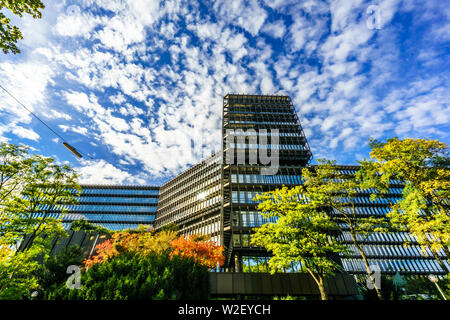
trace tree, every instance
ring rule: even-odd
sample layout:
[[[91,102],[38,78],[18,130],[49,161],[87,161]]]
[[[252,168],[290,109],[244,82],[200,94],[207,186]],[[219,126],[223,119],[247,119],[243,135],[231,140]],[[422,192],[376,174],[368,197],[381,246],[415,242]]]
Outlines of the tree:
[[[17,244],[21,240],[26,238],[27,242],[26,246],[22,246],[22,250],[25,250],[33,245],[43,245],[46,238],[48,242],[55,237],[66,235],[61,223],[61,219],[68,210],[68,206],[76,203],[81,192],[81,188],[77,181],[78,175],[70,166],[55,164],[54,159],[43,157],[38,155],[34,155],[25,175],[19,178],[23,186],[21,192],[17,195],[13,197],[10,196],[6,201],[3,209],[4,213],[0,234],[5,238],[9,239],[11,245]]]
[[[96,246],[96,254],[84,262],[85,267],[90,267],[96,264],[104,262],[125,252],[133,252],[144,256],[155,253],[158,254],[169,253],[171,257],[176,256],[190,257],[201,264],[211,268],[216,267],[218,263],[222,266],[224,257],[222,256],[223,247],[215,245],[212,241],[206,240],[200,237],[194,237],[186,238],[183,236],[177,237],[175,232],[171,231],[162,231],[157,233],[146,231],[142,228],[132,232],[118,232],[113,234],[112,238]]]
[[[32,157],[28,156],[29,147],[20,145],[16,145],[3,142],[0,145],[0,155],[1,159],[0,166],[0,209],[3,213],[4,208],[10,201],[10,199],[19,197],[24,187],[24,183],[28,177],[31,167],[36,160]],[[3,214],[0,218],[4,219]]]
[[[16,44],[19,39],[23,39],[22,33],[18,27],[10,25],[10,19],[5,16],[1,11],[0,13],[0,47],[5,54],[11,52],[15,54],[20,52]],[[34,18],[41,18],[42,14],[40,10],[45,8],[44,4],[39,0],[2,0],[0,3],[0,10],[2,10],[4,7],[8,9],[15,15],[22,17],[24,13],[30,14]]]
[[[49,299],[57,288],[66,285],[67,277],[68,279],[67,269],[70,265],[74,265],[78,266],[81,265],[84,255],[84,250],[78,246],[70,246],[66,247],[54,256],[48,259],[41,265],[39,267],[36,273],[39,285],[40,296],[45,299]]]
[[[315,206],[320,207],[329,208],[332,214],[332,219],[341,225],[343,229],[348,230],[351,236],[353,244],[358,252],[361,256],[365,266],[366,271],[379,299],[382,299],[381,292],[371,274],[372,272],[362,244],[366,241],[367,237],[376,232],[386,232],[389,226],[385,218],[367,217],[363,217],[359,215],[356,208],[357,198],[364,194],[363,186],[364,182],[364,177],[360,171],[354,175],[344,175],[335,164],[335,161],[330,161],[323,159],[318,159],[319,165],[312,169],[303,168],[302,172],[303,184],[310,194],[310,203]]]
[[[32,291],[38,289],[39,285],[37,277],[32,275],[39,269],[39,264],[36,259],[41,252],[35,248],[22,252],[15,253],[5,245],[0,243],[0,300],[7,299],[12,299],[16,300],[29,298]]]
[[[27,296],[27,290],[37,289],[37,279],[33,274],[37,266],[37,259],[44,261],[48,256],[49,248],[48,246],[54,237],[65,235],[61,222],[56,216],[62,214],[67,210],[66,206],[76,202],[80,189],[76,180],[78,175],[69,166],[55,164],[53,159],[43,157],[39,155],[30,155],[28,147],[2,143],[0,147],[0,250],[1,254],[0,269],[0,294],[4,297],[23,298]]]
[[[170,300],[187,299],[192,300],[207,299],[209,294],[209,273],[207,267],[198,263],[191,257],[170,256],[168,252],[158,253],[152,252],[147,255],[143,255],[130,251],[126,251],[103,262],[95,264],[81,274],[81,288],[77,290],[70,290],[63,284],[53,290],[48,296],[52,299],[112,300],[135,300],[139,299],[156,300]]]
[[[322,301],[328,299],[325,277],[333,275],[339,266],[333,259],[336,255],[347,251],[346,247],[333,238],[333,234],[338,230],[338,226],[331,219],[321,204],[317,206],[316,195],[302,185],[289,189],[285,187],[256,196],[256,200],[260,201],[258,208],[265,219],[274,217],[278,220],[274,223],[265,224],[256,228],[251,240],[252,244],[264,247],[273,254],[269,261],[269,267],[271,274],[288,266],[293,262],[300,262],[303,269],[311,275],[319,289]]]
[[[400,230],[410,232],[419,244],[425,255],[428,248],[435,259],[444,271],[450,272],[438,253],[443,251],[447,257],[447,262],[450,263],[450,219],[448,202],[450,197],[450,174],[448,150],[448,145],[437,140],[419,139],[403,139],[393,138],[383,142],[371,140],[370,145],[372,149],[370,155],[371,159],[361,162],[367,178],[366,182],[367,186],[376,188],[382,194],[388,193],[391,185],[395,180],[405,184],[401,201],[391,204],[391,211],[388,215],[392,224]],[[373,197],[379,196],[374,193]]]
[[[111,238],[96,246],[96,254],[90,258],[84,261],[84,265],[88,268],[96,264],[104,262],[124,252],[134,252],[143,255],[147,255],[151,253],[159,254],[163,252],[167,252],[170,248],[170,244],[176,237],[175,233],[171,232],[162,232],[156,233],[139,230],[131,232],[122,231],[114,233]]]
[[[172,250],[171,252],[171,256],[178,255],[184,257],[193,257],[195,261],[212,269],[218,266],[222,266],[224,262],[223,247],[221,246],[217,246],[213,241],[204,239],[199,236],[195,236],[187,237],[181,236],[171,241],[171,246]]]

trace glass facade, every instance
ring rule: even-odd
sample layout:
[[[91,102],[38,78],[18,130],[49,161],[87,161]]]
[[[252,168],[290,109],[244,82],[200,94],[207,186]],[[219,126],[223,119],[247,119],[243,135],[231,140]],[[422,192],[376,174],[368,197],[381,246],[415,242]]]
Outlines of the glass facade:
[[[233,158],[224,154],[223,177],[223,198],[224,202],[222,211],[223,229],[223,244],[226,248],[226,262],[230,268],[237,270],[252,269],[246,262],[263,259],[260,248],[252,248],[250,241],[252,228],[267,222],[274,222],[262,218],[256,209],[258,205],[254,199],[257,194],[275,189],[284,185],[289,186],[299,185],[301,181],[301,169],[308,164],[311,157],[311,152],[299,120],[289,96],[264,96],[230,94],[224,97],[223,108],[223,115],[222,140],[224,150],[234,149]],[[260,160],[252,163],[250,153],[265,154],[269,150],[272,155],[275,151],[278,158],[278,167],[275,174],[265,174],[264,169],[271,165]],[[248,156],[244,163],[238,161],[239,152],[244,153]],[[263,140],[256,141],[256,136],[261,137],[262,134],[268,136]]]
[[[155,218],[159,194],[159,187],[132,186],[82,185],[82,192],[77,204],[69,205],[65,206],[65,210],[63,215],[56,212],[55,215],[61,218],[66,228],[68,228],[73,220],[85,219],[94,224],[102,226],[112,230],[136,229],[140,224],[153,227]]]
[[[253,228],[265,223],[275,222],[274,218],[264,219],[257,210],[257,203],[253,200],[256,194],[276,189],[284,185],[290,187],[301,184],[301,169],[309,165],[312,154],[289,96],[265,96],[229,94],[225,96],[223,102],[222,137],[222,152],[189,169],[162,186],[157,212],[156,229],[173,222],[180,226],[182,233],[209,235],[219,244],[224,245],[226,257],[225,267],[236,271],[267,272],[268,254],[261,248],[252,247],[250,243]],[[421,274],[444,273],[432,257],[431,252],[422,252],[414,238],[408,233],[398,232],[394,233],[376,233],[366,237],[357,236],[363,243],[363,249],[372,265],[376,265],[385,273]],[[392,184],[389,194],[374,200],[369,199],[373,190],[361,190],[356,200],[356,214],[362,217],[374,216],[383,218],[389,211],[389,204],[398,201],[402,195],[403,186],[400,181],[391,180]],[[362,274],[366,272],[365,267],[359,253],[354,246],[347,227],[342,224],[343,232],[336,237],[348,245],[352,253],[339,259],[343,269],[352,274]],[[278,169],[275,174],[268,174],[262,170],[268,166],[260,161],[250,161],[252,156],[261,152],[277,152],[279,160]],[[342,174],[353,174],[358,170],[358,166],[339,166]],[[292,264],[285,272],[298,272],[301,266]],[[266,135],[267,143],[258,141],[262,131]],[[239,153],[246,155],[245,162],[238,162]],[[406,239],[411,244],[408,248],[403,245]],[[231,156],[226,153],[230,150],[234,151]],[[438,253],[445,259],[445,253]],[[340,214],[332,210],[330,214]]]
[[[161,186],[157,212],[156,224],[156,228],[161,228],[169,224],[176,223],[180,228],[180,232],[186,235],[207,235],[217,243],[221,243],[221,235],[220,212],[222,204],[221,185],[221,175],[220,154],[215,154],[184,172],[178,176]]]

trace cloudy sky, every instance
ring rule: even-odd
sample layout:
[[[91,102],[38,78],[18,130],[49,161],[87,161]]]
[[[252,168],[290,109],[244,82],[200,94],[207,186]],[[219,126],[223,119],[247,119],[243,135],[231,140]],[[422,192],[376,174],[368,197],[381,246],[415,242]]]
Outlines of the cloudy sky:
[[[228,93],[271,94],[289,94],[293,100],[315,158],[327,157],[349,165],[368,155],[367,141],[369,137],[381,139],[395,136],[433,138],[449,143],[450,93],[450,6],[443,0],[411,1],[390,0],[382,1],[218,0],[214,1],[150,0],[92,0],[74,1],[48,0],[41,20],[12,18],[13,23],[22,28],[24,39],[18,43],[22,54],[0,54],[0,83],[37,114],[65,139],[86,156],[79,160],[63,147],[60,140],[4,93],[0,91],[0,140],[30,145],[39,153],[54,157],[79,169],[84,183],[132,184],[161,184],[198,161],[203,155],[191,151],[194,143],[202,143],[206,154],[219,148],[223,96]]]

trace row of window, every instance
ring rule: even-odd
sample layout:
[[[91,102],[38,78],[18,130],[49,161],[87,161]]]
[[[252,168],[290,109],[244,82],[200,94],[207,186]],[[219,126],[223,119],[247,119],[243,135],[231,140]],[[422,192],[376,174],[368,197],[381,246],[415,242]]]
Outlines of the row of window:
[[[262,184],[280,184],[301,185],[301,175],[268,175],[246,174],[231,174],[231,183],[239,183]]]
[[[158,198],[154,197],[144,197],[140,198],[132,197],[114,197],[108,196],[110,197],[104,196],[83,196],[83,195],[78,198],[79,203],[80,202],[96,202],[117,203],[131,203],[152,204],[157,204],[158,202]]]
[[[153,189],[149,190],[133,189],[117,189],[95,188],[89,188],[83,187],[82,190],[82,195],[85,194],[95,194],[116,195],[157,195],[159,194],[159,190],[155,190]]]
[[[230,143],[228,148],[239,149],[260,149],[281,150],[305,150],[305,149],[304,145],[298,144],[251,144],[243,143],[245,144],[239,143]]]
[[[357,215],[368,216],[366,215],[373,216],[384,216],[390,211],[389,207],[378,207],[368,206],[360,207],[358,206],[354,208],[355,210],[355,214]],[[345,207],[341,209],[339,209],[349,215],[353,215],[353,208],[349,207]],[[337,215],[341,214],[341,212],[335,208],[332,208],[332,213]]]
[[[208,200],[194,206],[193,206],[186,208],[184,206],[180,206],[180,208],[177,207],[177,208],[170,211],[170,213],[165,215],[161,221],[164,221],[165,223],[174,222],[178,220],[179,219],[187,217],[187,216],[196,214],[199,210],[205,209],[214,204],[220,203],[222,199],[221,195],[216,197],[209,199]],[[183,210],[179,210],[179,212],[176,211],[181,208],[185,208]]]
[[[357,169],[344,169],[338,168],[339,173],[342,174],[354,175],[357,171]],[[404,185],[404,183],[399,180],[395,179],[390,179],[390,184],[400,185]],[[360,192],[365,192],[369,191],[373,193],[377,193],[378,191],[375,189],[370,189],[364,190],[358,189],[362,191]],[[344,182],[348,181],[346,179],[342,179],[334,178],[333,181],[338,182]],[[396,190],[400,190],[400,194],[402,193],[402,189],[393,189]],[[389,192],[392,193],[398,193],[395,191],[393,192]],[[314,167],[316,166],[311,166]]]
[[[226,135],[235,136],[270,136],[291,137],[302,137],[302,134],[299,132],[281,132],[278,130],[271,130],[265,133],[261,132],[262,130],[257,131],[253,129],[243,130],[239,130],[227,129],[226,131]]]
[[[95,214],[91,213],[73,214],[69,213],[62,216],[64,221],[71,221],[83,219],[87,219],[89,221],[116,221],[136,223],[152,223],[155,219],[154,215],[122,214]]]
[[[400,245],[364,245],[363,248],[364,253],[368,256],[378,256],[393,257],[397,256],[410,257],[421,257],[419,256],[428,257],[433,257],[432,253],[428,248],[423,254],[420,246],[414,245],[407,247]],[[360,256],[359,252],[354,245],[349,245],[348,247],[354,255]],[[445,253],[442,251],[438,254],[444,257]]]
[[[291,110],[287,108],[283,108],[286,110],[282,112],[278,111],[251,111],[247,108],[233,108],[233,110],[228,111],[228,113],[237,114],[244,116],[248,114],[248,115],[271,114],[278,114],[285,115],[287,114],[292,115],[292,110]]]
[[[395,272],[420,273],[442,273],[443,271],[435,260],[421,259],[369,259],[369,265],[373,267],[373,266],[377,266],[381,272]],[[343,267],[347,272],[352,273],[358,272],[365,273],[366,271],[364,263],[362,259],[342,259],[342,263]]]
[[[189,212],[194,212],[197,210],[201,210],[208,207],[221,202],[221,197],[222,196],[218,195],[216,196],[202,201],[195,197],[190,198],[183,202],[170,207],[170,211],[173,212],[179,209],[187,207],[193,204],[193,203],[197,203],[196,205],[191,207],[184,210],[184,213]]]
[[[373,268],[378,267],[382,273],[385,272],[393,273],[397,272],[418,273],[442,273],[443,271],[436,261],[432,260],[424,259],[369,259],[369,265]],[[242,267],[244,272],[269,272],[268,263],[270,257],[265,257],[243,256],[242,259]],[[342,265],[345,271],[352,273],[366,273],[366,269],[362,259],[342,259]],[[288,268],[284,268],[283,272],[301,272],[301,262],[293,262]]]
[[[411,234],[403,232],[399,232],[381,233],[377,232],[367,236],[357,235],[357,241],[362,241],[365,243],[382,242],[380,243],[392,242],[401,243],[408,242],[415,243],[416,241],[414,237]],[[350,232],[345,231],[336,237],[340,241],[353,242]]]
[[[175,178],[166,184],[161,188],[160,202],[163,203],[168,198],[172,195],[176,194],[185,189],[191,190],[192,186],[199,188],[203,188],[207,186],[220,179],[220,172],[221,166],[217,164],[207,165],[208,167],[203,163],[194,166],[190,172],[184,176],[179,178]],[[207,180],[203,181],[207,176],[216,175],[211,178]]]
[[[257,227],[267,223],[275,223],[277,219],[276,217],[264,218],[259,211],[233,211],[232,218],[233,226],[252,227]]]
[[[395,197],[385,196],[381,197],[371,200],[370,197],[366,196],[367,197],[361,196],[357,196],[352,198],[342,197],[341,200],[344,203],[369,204],[392,204],[397,202],[401,198]]]
[[[264,125],[264,124],[271,125],[298,125],[298,122],[294,121],[253,121],[235,120],[230,120],[229,123],[234,124],[245,124]]]
[[[196,185],[195,184],[191,185],[185,193],[181,193],[176,196],[171,195],[166,197],[165,201],[160,201],[158,205],[159,210],[162,214],[166,214],[167,210],[171,211],[175,210],[174,205],[178,204],[184,206],[186,206],[197,201],[207,199],[211,195],[219,191],[222,187],[216,183],[220,180],[221,176],[217,175],[207,180],[208,184],[200,183]]]
[[[242,266],[243,272],[269,272],[268,263],[270,257],[266,257],[262,256],[261,257],[249,256],[243,256],[242,259]],[[283,269],[283,272],[300,272],[301,270],[301,263],[297,262],[292,262],[294,263],[290,263],[289,267]]]
[[[184,234],[189,235],[211,235],[212,233],[219,232],[220,230],[220,222],[216,221],[218,222],[211,223],[197,227],[197,229],[194,225],[191,230],[188,231]]]
[[[242,191],[240,192],[236,191],[232,191],[232,203],[257,203],[257,201],[256,200],[252,200],[255,198],[257,194],[260,194],[260,192],[248,192]]]
[[[76,204],[74,205],[69,205],[61,206],[65,209],[69,211],[85,211],[96,212],[100,211],[105,212],[127,212],[150,213],[155,213],[157,206],[150,206],[128,205],[104,205],[82,204]]]

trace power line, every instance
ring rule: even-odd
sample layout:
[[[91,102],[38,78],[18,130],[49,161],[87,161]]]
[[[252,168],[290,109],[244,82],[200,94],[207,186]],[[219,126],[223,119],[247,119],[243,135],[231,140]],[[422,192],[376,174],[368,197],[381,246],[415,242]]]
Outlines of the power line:
[[[32,115],[37,119],[53,133],[59,138],[63,141],[63,145],[78,157],[81,158],[83,157],[81,156],[86,154],[80,152],[65,141],[65,139],[48,125],[40,118],[28,108],[12,94],[5,88],[0,84],[0,88],[2,89],[20,105]],[[86,156],[91,159],[93,158],[88,155]]]

